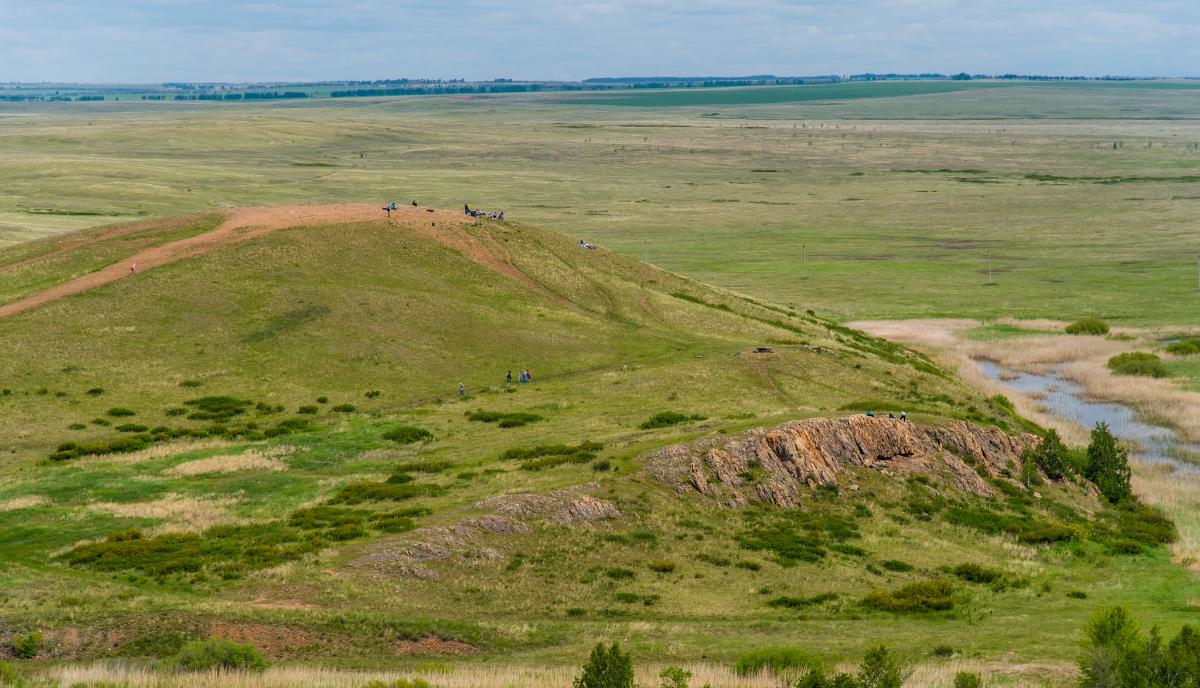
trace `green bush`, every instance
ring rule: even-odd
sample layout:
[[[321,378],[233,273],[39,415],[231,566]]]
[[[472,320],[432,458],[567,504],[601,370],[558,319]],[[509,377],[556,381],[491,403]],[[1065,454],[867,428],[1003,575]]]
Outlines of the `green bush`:
[[[408,462],[400,465],[395,468],[395,474],[420,473],[425,473],[430,474],[443,472],[455,466],[452,461],[441,459],[424,459],[424,460]]]
[[[316,398],[316,400],[318,404],[324,404],[328,403],[328,397],[324,396],[320,396]]]
[[[853,520],[838,515],[815,511],[803,511],[774,512],[748,530],[737,535],[736,539],[742,548],[757,551],[771,551],[785,567],[800,562],[816,562],[827,556],[827,550],[847,540],[861,537],[857,525]]]
[[[1084,652],[1079,662],[1081,674],[1079,685],[1088,688],[1105,688],[1191,686],[1200,685],[1200,633],[1192,625],[1184,625],[1176,635],[1166,643],[1156,628],[1148,636],[1142,632],[1130,614],[1123,607],[1100,611],[1093,617],[1085,631]]]
[[[674,572],[676,566],[675,562],[670,560],[655,560],[646,564],[651,571],[662,574]]]
[[[689,415],[671,411],[664,411],[656,414],[637,426],[641,429],[653,429],[669,427],[688,422],[705,420],[706,418],[700,415]]]
[[[858,678],[858,688],[899,688],[902,684],[902,678],[900,670],[889,651],[881,645],[868,650],[860,667]]]
[[[102,388],[95,387],[97,388],[91,388],[86,391],[86,394],[90,396],[100,396],[104,394],[105,390]]]
[[[1004,578],[1005,574],[1003,571],[986,567],[972,563],[964,563],[956,566],[948,570],[956,577],[967,582],[979,584],[992,584]]]
[[[368,399],[378,398],[382,393],[378,390],[370,390],[365,393],[365,397]]]
[[[838,598],[837,593],[823,593],[806,597],[781,596],[772,599],[767,602],[768,606],[776,608],[795,609],[802,609],[832,601]]]
[[[354,505],[369,501],[401,501],[424,496],[435,496],[441,493],[443,489],[435,485],[421,485],[401,483],[364,481],[347,485],[329,500],[329,504],[347,504]]]
[[[318,413],[319,408],[315,405],[302,405],[298,407],[297,412],[298,414],[313,415]]]
[[[383,439],[389,440],[403,445],[433,440],[433,434],[422,428],[409,425],[403,425],[385,431],[382,435]]]
[[[196,388],[202,386],[202,382],[194,380],[184,380],[179,383],[179,387],[190,388]]]
[[[11,648],[13,655],[20,659],[32,659],[37,657],[41,650],[44,643],[44,637],[42,633],[37,631],[32,632],[25,634],[14,635],[11,640]]]
[[[339,404],[330,408],[331,412],[342,413],[352,413],[356,411],[356,406],[352,404],[344,403],[346,404]]]
[[[787,647],[774,647],[755,650],[745,654],[736,660],[734,667],[735,673],[740,676],[748,676],[767,670],[777,675],[793,674],[803,671],[810,671],[817,668],[819,664],[815,657],[799,649]]]
[[[881,563],[882,568],[894,572],[903,572],[912,571],[914,567],[906,562],[895,560],[886,560]]]
[[[674,666],[665,668],[659,673],[660,683],[660,688],[689,688],[689,681],[693,675],[692,672]]]
[[[1071,590],[1066,593],[1066,597],[1074,599],[1087,599],[1089,595],[1085,592],[1080,590]]]
[[[465,413],[468,420],[476,422],[494,423],[503,428],[521,427],[544,419],[543,417],[532,413],[520,412],[498,412],[477,410]]]
[[[128,417],[136,415],[134,411],[130,409],[121,407],[114,407],[107,410],[107,415],[114,417]]]
[[[857,677],[843,673],[837,673],[831,676],[826,675],[822,668],[817,667],[804,674],[795,684],[794,688],[859,688]]]
[[[611,470],[613,467],[610,461],[606,459],[601,459],[592,463],[591,467],[593,471],[600,472],[605,472]]]
[[[1097,317],[1084,317],[1068,325],[1065,330],[1068,334],[1077,335],[1103,335],[1108,333],[1110,329],[1109,325],[1104,321],[1098,318]]]
[[[590,441],[586,441],[574,446],[562,444],[550,445],[539,445],[532,447],[519,447],[506,450],[501,456],[501,460],[514,460],[527,459],[519,465],[522,470],[536,471],[559,466],[568,463],[584,464],[592,461],[603,448],[603,444]]]
[[[75,422],[77,423],[72,423],[68,425],[68,429],[73,430],[82,430],[87,428],[87,425],[84,423]]]
[[[983,684],[982,676],[978,673],[970,672],[957,672],[954,679],[954,688],[982,688]]]
[[[1110,502],[1115,503],[1127,499],[1131,494],[1131,470],[1128,463],[1128,451],[1118,444],[1105,423],[1099,421],[1091,432],[1090,442],[1087,451],[1087,464],[1084,476],[1096,485],[1104,497]]]
[[[863,600],[864,605],[879,610],[899,613],[945,611],[953,608],[954,604],[952,596],[954,589],[950,582],[939,580],[930,580],[910,583],[892,591],[878,590],[869,593]]]
[[[1173,354],[1180,355],[1192,355],[1200,353],[1200,339],[1196,338],[1187,338],[1170,344],[1166,346],[1166,351]]]
[[[1067,474],[1071,466],[1068,455],[1068,450],[1055,430],[1051,429],[1046,432],[1040,443],[1026,452],[1025,460],[1031,460],[1034,464],[1048,479],[1057,481],[1063,479]]]
[[[175,666],[182,671],[240,670],[251,671],[261,671],[267,668],[268,662],[254,647],[225,639],[212,638],[188,642],[181,648],[174,661]]]
[[[183,404],[193,410],[187,417],[192,420],[211,420],[216,421],[225,420],[245,413],[254,404],[250,401],[227,396],[208,396],[187,401]]]
[[[1144,352],[1127,352],[1111,357],[1105,365],[1116,374],[1122,375],[1161,378],[1168,376],[1168,372],[1159,357],[1153,354]]]
[[[596,645],[587,661],[583,666],[581,673],[573,682],[573,688],[633,688],[634,674],[631,656],[621,652],[618,644],[614,642],[608,649],[601,643]]]
[[[141,424],[128,423],[119,425],[113,428],[119,432],[132,433],[140,433],[149,430],[149,427]]]
[[[625,580],[634,578],[636,575],[635,571],[622,567],[612,567],[604,571],[606,576],[614,580]]]

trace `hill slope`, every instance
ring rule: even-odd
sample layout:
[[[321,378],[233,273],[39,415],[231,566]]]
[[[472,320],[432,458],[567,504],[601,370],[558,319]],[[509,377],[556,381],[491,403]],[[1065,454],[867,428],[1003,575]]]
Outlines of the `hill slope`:
[[[597,638],[618,638],[654,658],[727,659],[755,647],[794,643],[835,658],[855,656],[869,640],[886,640],[914,659],[943,642],[990,660],[1006,652],[1037,653],[1061,664],[1091,604],[1064,594],[1079,587],[1106,601],[1138,601],[1147,591],[1179,602],[1196,596],[1195,585],[1153,541],[1115,554],[1122,518],[1073,481],[1048,485],[1036,496],[1015,482],[1021,444],[994,428],[1021,429],[1002,400],[981,400],[922,357],[799,310],[755,302],[535,228],[408,208],[388,222],[368,208],[309,208],[291,221],[268,209],[112,228],[0,252],[0,292],[12,303],[145,255],[174,257],[0,318],[0,432],[6,456],[0,466],[0,589],[10,611],[0,635],[39,628],[48,634],[47,657],[169,654],[186,638],[215,634],[253,642],[275,657],[387,665],[427,651],[570,664]],[[935,586],[937,605],[894,616],[862,601],[909,583]],[[750,428],[868,409],[908,411],[921,428],[883,418],[787,424],[767,435]],[[963,563],[991,570],[992,588],[962,581],[950,571]],[[829,448],[824,472],[807,481],[800,468],[815,446]],[[509,371],[533,370],[533,383],[505,383]],[[1054,618],[1030,632],[1031,613]],[[988,436],[995,453],[972,454]],[[1132,575],[1144,583],[1136,592],[1121,583]],[[662,456],[685,462],[663,472]]]

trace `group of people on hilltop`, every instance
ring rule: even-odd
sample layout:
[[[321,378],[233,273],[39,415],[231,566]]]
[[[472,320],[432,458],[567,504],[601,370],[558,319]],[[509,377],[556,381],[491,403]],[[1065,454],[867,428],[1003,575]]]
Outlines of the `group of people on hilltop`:
[[[907,415],[906,411],[902,410],[899,414],[899,420],[903,421],[907,421]],[[865,415],[868,417],[875,417],[874,409],[867,409]],[[892,419],[896,419],[898,417],[893,413],[889,411],[887,417]]]
[[[527,383],[532,382],[532,372],[528,369],[524,369],[518,374],[517,381],[520,383]],[[513,383],[513,372],[509,370],[506,376],[506,383]]]
[[[504,220],[504,212],[503,210],[496,212],[488,212],[483,210],[472,208],[469,203],[464,203],[464,213],[469,216],[476,218],[485,217],[488,219],[502,221]]]
[[[387,214],[388,218],[390,218],[390,213],[397,209],[397,205],[394,201],[387,205],[382,208]],[[418,204],[416,200],[412,200],[411,205],[414,207],[418,207]]]

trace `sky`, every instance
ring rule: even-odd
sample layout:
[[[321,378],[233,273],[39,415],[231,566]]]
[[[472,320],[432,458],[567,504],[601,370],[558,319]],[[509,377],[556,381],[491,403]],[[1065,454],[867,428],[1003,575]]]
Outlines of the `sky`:
[[[347,0],[343,2],[236,0],[0,0],[0,82],[154,83],[168,81],[295,81],[400,78],[530,79],[571,80],[604,76],[813,75],[870,72],[943,72],[1161,76],[1200,75],[1200,2],[1193,0],[613,0]]]

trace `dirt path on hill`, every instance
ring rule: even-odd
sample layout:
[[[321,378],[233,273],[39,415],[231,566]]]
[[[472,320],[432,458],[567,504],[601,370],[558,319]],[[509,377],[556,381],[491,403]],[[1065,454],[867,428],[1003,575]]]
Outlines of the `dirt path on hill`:
[[[111,265],[1,306],[0,318],[15,315],[54,301],[123,279],[132,278],[145,271],[183,259],[199,256],[225,246],[256,238],[277,230],[294,227],[367,222],[388,222],[406,227],[459,251],[470,260],[513,279],[562,303],[566,301],[517,268],[494,240],[484,241],[462,230],[472,220],[456,212],[399,205],[388,220],[379,206],[370,204],[338,204],[252,207],[232,211],[218,227],[208,232],[145,249]],[[99,236],[71,245],[71,248],[146,228],[141,222],[136,229],[118,228]],[[502,254],[490,249],[484,243],[492,243]],[[138,273],[130,271],[134,264]]]
[[[26,257],[7,264],[0,265],[0,273],[44,260],[52,258],[89,245],[140,232],[154,227],[162,223],[160,219],[140,221],[128,224],[123,224],[97,233],[93,235],[78,237],[67,241],[47,252]],[[201,217],[202,213],[182,217]]]

